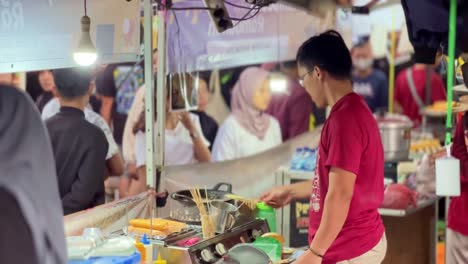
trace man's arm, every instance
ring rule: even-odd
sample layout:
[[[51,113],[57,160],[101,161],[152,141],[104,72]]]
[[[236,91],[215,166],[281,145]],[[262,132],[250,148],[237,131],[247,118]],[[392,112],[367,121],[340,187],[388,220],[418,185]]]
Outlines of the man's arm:
[[[108,169],[111,176],[120,176],[124,174],[124,162],[120,153],[121,152],[118,152],[106,161],[107,169]]]
[[[268,192],[262,195],[260,199],[268,205],[276,208],[280,208],[287,205],[294,200],[305,199],[309,198],[311,194],[312,184],[312,180],[307,180],[309,181],[305,181],[289,185],[275,188]]]
[[[347,217],[354,190],[356,175],[350,172],[334,167],[332,167],[329,174],[329,186],[324,205],[324,209],[320,225],[312,242],[310,248],[319,254],[324,255],[338,235],[342,228]]]
[[[90,205],[94,198],[100,187],[102,188],[104,184],[105,164],[105,159],[107,151],[107,143],[104,135],[94,142],[85,155],[78,171],[78,178],[73,183],[71,187],[71,191],[62,198],[62,203],[64,207],[65,214],[86,209]]]
[[[112,115],[112,109],[114,102],[114,98],[112,97],[105,96],[101,96],[101,102],[102,102],[101,106],[100,115],[102,116],[109,126],[111,125]]]
[[[285,187],[289,190],[289,192],[293,200],[298,200],[310,198],[312,189],[312,180],[306,180],[308,181],[299,182]]]

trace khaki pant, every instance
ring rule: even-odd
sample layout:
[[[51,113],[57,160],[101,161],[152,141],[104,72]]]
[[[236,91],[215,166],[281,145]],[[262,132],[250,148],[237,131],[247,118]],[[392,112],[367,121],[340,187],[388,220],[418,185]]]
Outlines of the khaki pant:
[[[380,264],[384,259],[386,254],[387,248],[387,242],[386,235],[384,234],[380,242],[372,249],[366,253],[356,258],[350,260],[344,261],[337,263],[338,264]]]
[[[447,264],[466,264],[468,261],[468,237],[448,228],[447,227],[446,233],[447,231],[447,246],[446,248]]]

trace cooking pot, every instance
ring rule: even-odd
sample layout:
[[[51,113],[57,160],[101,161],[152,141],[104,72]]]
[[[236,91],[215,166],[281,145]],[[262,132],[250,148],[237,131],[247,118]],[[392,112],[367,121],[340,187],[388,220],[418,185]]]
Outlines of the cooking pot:
[[[410,143],[411,137],[411,129],[413,125],[412,123],[406,116],[393,114],[388,114],[382,117],[377,117],[377,121],[380,132],[381,137],[384,150],[384,156],[385,162],[395,162],[400,161],[407,160],[409,156]]]
[[[210,213],[214,221],[216,234],[221,234],[230,229],[234,226],[236,219],[239,215],[239,208],[232,204],[226,202],[220,201],[215,201],[211,203],[210,209]]]
[[[200,224],[200,213],[198,208],[193,200],[190,190],[183,190],[171,194],[171,198],[174,202],[171,203],[171,208],[170,217],[175,220],[191,224]],[[225,193],[226,194],[232,193],[232,185],[228,183],[218,183],[211,189],[206,190],[204,189],[200,189],[200,192],[202,199],[206,200],[205,204],[209,201],[220,201],[232,203],[233,201],[230,199],[225,197]],[[224,186],[225,190],[221,190]]]

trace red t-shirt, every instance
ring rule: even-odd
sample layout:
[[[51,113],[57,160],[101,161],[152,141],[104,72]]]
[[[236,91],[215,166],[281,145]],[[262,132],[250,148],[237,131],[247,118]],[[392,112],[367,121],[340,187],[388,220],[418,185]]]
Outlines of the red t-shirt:
[[[336,239],[326,253],[323,260],[324,264],[334,263],[355,258],[367,252],[376,246],[383,236],[384,228],[378,209],[383,202],[384,190],[384,154],[379,130],[376,122],[370,110],[362,98],[355,93],[350,93],[338,101],[333,107],[329,117],[324,125],[321,135],[317,160],[318,164],[313,182],[310,210],[309,240],[312,241],[320,224],[329,182],[329,172],[331,167],[336,167],[357,174],[354,191],[348,214],[343,227]]]
[[[465,143],[465,139],[464,130],[463,120],[458,120],[456,130],[451,151],[453,156],[460,160],[461,188],[461,195],[458,197],[453,197],[451,200],[449,209],[448,214],[448,227],[455,231],[464,235],[468,237],[468,221],[467,223],[468,215],[468,154],[467,147]]]
[[[407,116],[417,125],[421,123],[422,118],[419,107],[413,98],[409,86],[407,78],[408,69],[400,72],[397,77],[395,84],[394,97],[395,101],[399,103],[403,110],[403,113]],[[431,103],[446,100],[446,92],[445,87],[441,78],[437,73],[433,72],[431,75]],[[424,103],[426,97],[425,93],[426,81],[426,68],[416,68],[412,67],[412,74],[417,93]]]

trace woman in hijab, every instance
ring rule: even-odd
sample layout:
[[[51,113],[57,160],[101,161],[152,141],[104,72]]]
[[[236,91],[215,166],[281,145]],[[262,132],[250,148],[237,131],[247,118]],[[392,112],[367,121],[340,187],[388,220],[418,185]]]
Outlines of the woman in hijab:
[[[219,130],[213,148],[212,159],[215,161],[231,160],[253,155],[269,149],[281,144],[282,139],[280,127],[278,121],[264,112],[268,107],[271,101],[271,93],[268,80],[269,73],[262,69],[255,67],[250,67],[242,72],[238,81],[233,89],[231,105],[232,109],[232,114],[228,117]]]
[[[63,221],[63,213],[59,193],[54,159],[51,144],[39,114],[31,100],[24,94],[10,86],[0,85],[0,168],[1,172],[0,181],[0,207],[2,211],[0,215],[0,246],[1,264],[15,263],[59,264],[67,262]]]

